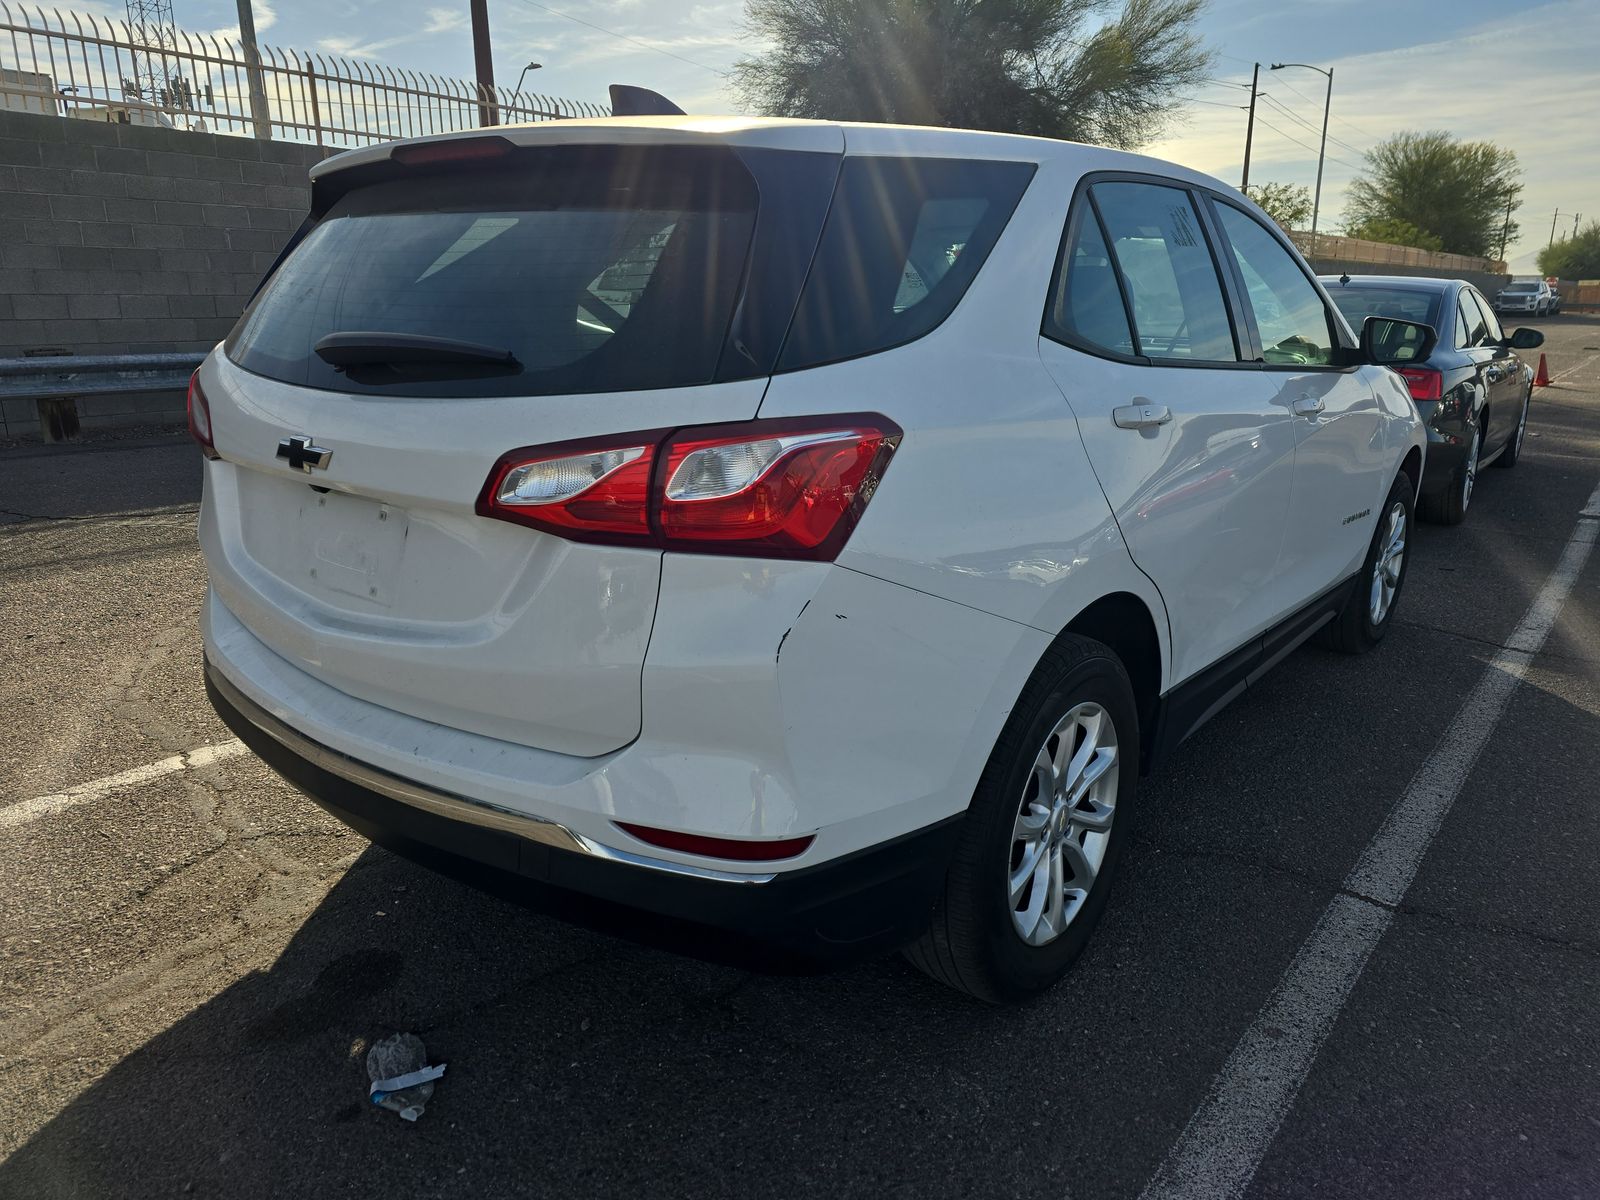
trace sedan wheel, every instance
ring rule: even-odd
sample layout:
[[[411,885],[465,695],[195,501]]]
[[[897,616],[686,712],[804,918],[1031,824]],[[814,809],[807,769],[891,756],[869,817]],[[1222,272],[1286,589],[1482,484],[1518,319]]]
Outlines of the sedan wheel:
[[[1531,387],[1525,394],[1515,431],[1503,451],[1494,461],[1495,466],[1507,469],[1514,467],[1519,459],[1524,442],[1531,398]]]

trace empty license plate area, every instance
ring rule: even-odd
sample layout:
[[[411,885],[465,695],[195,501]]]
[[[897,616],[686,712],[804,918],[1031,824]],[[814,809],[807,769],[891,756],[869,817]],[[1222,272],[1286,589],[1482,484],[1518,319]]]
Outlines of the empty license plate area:
[[[334,593],[388,609],[395,601],[395,586],[407,539],[408,519],[404,509],[359,497],[336,493],[316,494],[308,491],[308,498],[301,506],[297,525],[296,558],[304,573],[300,586],[315,594]]]

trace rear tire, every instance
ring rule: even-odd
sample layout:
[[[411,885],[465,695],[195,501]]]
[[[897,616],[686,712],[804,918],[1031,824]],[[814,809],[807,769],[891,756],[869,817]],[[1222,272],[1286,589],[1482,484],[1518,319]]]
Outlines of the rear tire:
[[[902,953],[930,977],[992,1004],[1018,1001],[1044,992],[1070,968],[1099,920],[1130,829],[1140,763],[1138,718],[1134,692],[1124,667],[1109,647],[1084,637],[1064,634],[1042,658],[1010,714],[980,778],[928,929]]]
[[[1406,547],[1413,527],[1413,500],[1416,485],[1403,470],[1396,478],[1379,514],[1373,538],[1354,587],[1335,618],[1322,628],[1321,640],[1326,647],[1345,654],[1361,654],[1375,647],[1387,633],[1402,590],[1410,557]]]
[[[1478,471],[1478,462],[1481,455],[1481,421],[1479,426],[1474,428],[1473,437],[1466,460],[1453,473],[1446,491],[1437,497],[1424,497],[1420,503],[1420,515],[1429,522],[1449,526],[1458,525],[1464,521],[1471,502]]]
[[[1531,386],[1525,393],[1524,400],[1519,413],[1517,425],[1504,449],[1493,465],[1507,469],[1514,467],[1518,462],[1525,437],[1526,427],[1531,399]]]

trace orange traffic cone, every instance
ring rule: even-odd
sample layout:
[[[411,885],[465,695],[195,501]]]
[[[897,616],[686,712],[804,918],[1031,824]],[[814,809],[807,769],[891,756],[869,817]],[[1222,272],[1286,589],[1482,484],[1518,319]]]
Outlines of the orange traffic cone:
[[[1536,375],[1533,386],[1538,387],[1548,387],[1551,382],[1547,367],[1545,354],[1541,353]]]

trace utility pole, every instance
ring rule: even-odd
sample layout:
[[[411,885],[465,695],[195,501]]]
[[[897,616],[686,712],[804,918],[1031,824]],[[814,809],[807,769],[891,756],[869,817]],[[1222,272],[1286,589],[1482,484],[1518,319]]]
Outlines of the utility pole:
[[[1559,209],[1556,209],[1553,215],[1551,231],[1549,241],[1547,244],[1547,249],[1553,245],[1555,233],[1556,222],[1559,217]]]
[[[1241,191],[1247,191],[1249,180],[1249,175],[1253,130],[1258,92],[1258,84],[1260,63],[1256,62],[1254,66],[1252,78],[1246,141],[1244,155]]]
[[[487,10],[487,0],[470,0],[471,22],[477,86],[479,94],[480,125],[485,127],[497,125],[499,120],[494,81],[491,43]]]
[[[1573,238],[1576,239],[1578,237],[1581,214],[1574,214]]]
[[[1514,197],[1508,197],[1505,219],[1503,227],[1498,259],[1502,264],[1506,259],[1506,252],[1508,248],[1509,226],[1514,201]]]
[[[241,47],[245,59],[250,110],[254,134],[259,140],[270,140],[272,127],[253,17],[252,0],[237,0],[237,8]]]

